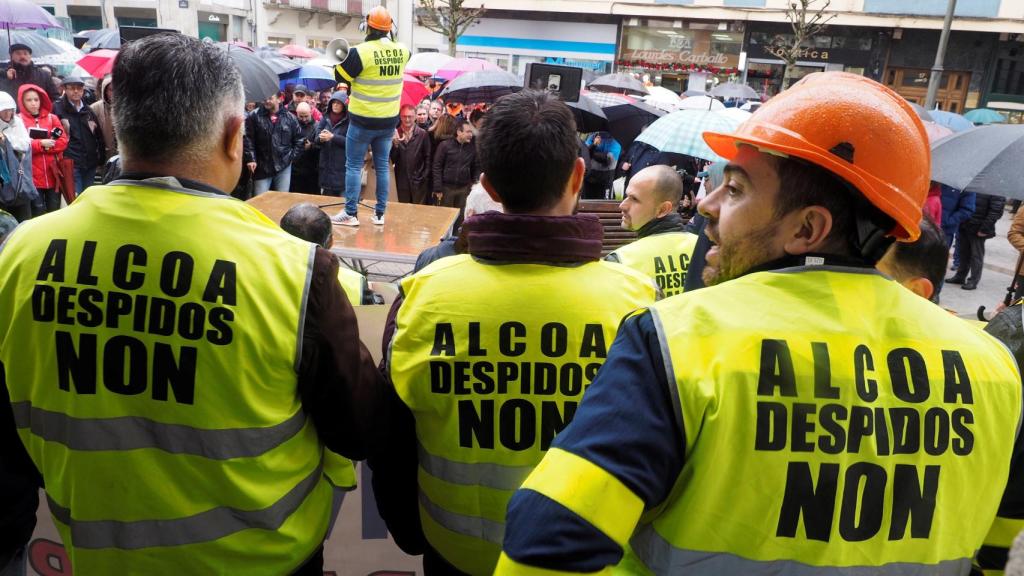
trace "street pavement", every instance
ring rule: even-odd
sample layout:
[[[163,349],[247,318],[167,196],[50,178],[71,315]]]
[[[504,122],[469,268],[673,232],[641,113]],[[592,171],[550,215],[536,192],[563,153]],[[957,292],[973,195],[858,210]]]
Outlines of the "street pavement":
[[[1018,261],[1019,253],[1008,242],[1007,235],[1013,215],[1005,211],[1003,216],[997,223],[997,235],[985,243],[986,251],[982,276],[977,289],[972,291],[962,290],[959,285],[946,284],[941,291],[940,300],[942,306],[955,312],[961,317],[975,319],[979,306],[986,307],[986,316],[991,318],[997,305],[1004,299],[1013,277],[1013,271]],[[947,278],[954,273],[947,268]],[[950,254],[950,266],[953,259]]]

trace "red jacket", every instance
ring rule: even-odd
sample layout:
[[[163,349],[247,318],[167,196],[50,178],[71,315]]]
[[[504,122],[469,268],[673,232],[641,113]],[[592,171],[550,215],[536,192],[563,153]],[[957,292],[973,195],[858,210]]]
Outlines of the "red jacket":
[[[59,118],[51,113],[52,103],[45,90],[33,84],[25,84],[20,87],[18,93],[18,102],[21,117],[27,130],[34,128],[42,128],[52,132],[53,128],[60,128],[63,132],[59,138],[55,138],[55,146],[45,151],[41,145],[42,139],[31,139],[33,182],[37,188],[46,189],[55,189],[58,185],[59,161],[68,144],[69,136],[67,132],[63,127]],[[34,90],[40,97],[40,111],[38,117],[34,117],[26,111],[23,101],[24,93],[29,90]]]

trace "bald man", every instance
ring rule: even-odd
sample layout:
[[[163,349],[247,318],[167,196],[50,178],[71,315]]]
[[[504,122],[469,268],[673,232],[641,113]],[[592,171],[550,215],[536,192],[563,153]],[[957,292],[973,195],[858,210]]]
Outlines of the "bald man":
[[[631,180],[625,192],[625,197],[619,207],[622,214],[622,227],[637,233],[637,240],[609,254],[605,259],[624,264],[652,277],[666,297],[683,292],[686,275],[696,242],[697,236],[684,230],[685,223],[677,210],[683,191],[683,182],[678,173],[670,166],[656,165],[641,170]]]
[[[313,114],[313,109],[308,102],[302,101],[295,106],[295,111],[303,141],[302,149],[293,161],[290,191],[311,194],[319,194],[319,148],[315,147],[316,136],[314,133],[317,122]]]

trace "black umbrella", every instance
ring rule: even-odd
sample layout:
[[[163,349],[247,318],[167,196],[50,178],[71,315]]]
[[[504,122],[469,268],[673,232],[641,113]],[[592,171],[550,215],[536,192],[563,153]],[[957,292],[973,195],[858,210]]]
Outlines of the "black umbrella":
[[[448,83],[448,84],[439,96],[447,103],[451,102],[467,104],[490,103],[501,97],[523,89],[521,84],[515,76],[507,72],[498,70],[482,70],[463,74]]]
[[[301,68],[301,64],[287,58],[264,55],[266,53],[256,53],[256,57],[264,62],[277,76],[287,74]]]
[[[954,134],[939,141],[932,147],[932,180],[966,192],[973,192],[1024,200],[1024,187],[1021,183],[1021,164],[1024,157],[1024,125],[1013,125],[989,125]]]
[[[596,90],[608,92],[615,92],[639,95],[647,95],[648,91],[641,81],[629,74],[621,73],[616,73],[600,76],[590,83],[588,87],[592,90]]]
[[[601,107],[592,99],[588,95],[581,94],[578,102],[565,102],[573,111],[577,126],[577,131],[586,133],[591,132],[608,131],[608,119]]]
[[[585,95],[600,106],[608,121],[608,130],[625,150],[645,128],[659,118],[665,116],[667,112],[626,96],[596,92],[589,92]]]
[[[9,48],[10,44],[25,44],[31,48],[33,57],[50,56],[57,55],[65,52],[58,44],[51,42],[48,38],[34,32],[18,31],[9,31],[10,38],[6,35],[0,36],[0,60],[10,60],[10,52]]]
[[[233,61],[241,74],[245,93],[245,101],[250,102],[261,102],[279,91],[279,81],[278,77],[265,61],[252,52],[239,47],[224,43],[218,43],[218,47],[226,51]]]
[[[120,49],[122,40],[118,29],[114,28],[110,28],[86,32],[82,34],[88,39],[82,47],[82,51],[87,53],[99,49],[109,49],[116,50]]]

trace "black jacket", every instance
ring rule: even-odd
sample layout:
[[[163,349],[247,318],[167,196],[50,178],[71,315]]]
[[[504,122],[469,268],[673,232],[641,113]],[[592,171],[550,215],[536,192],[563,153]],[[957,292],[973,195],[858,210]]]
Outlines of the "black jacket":
[[[310,123],[304,127],[299,121],[299,126],[303,141],[303,145],[301,150],[297,156],[293,159],[293,173],[317,174],[319,159],[319,151],[312,146],[308,149],[305,148],[305,142],[308,141],[312,144],[316,138],[316,133],[317,123],[311,119]]]
[[[1002,197],[978,193],[976,197],[975,210],[969,219],[961,224],[960,229],[962,234],[974,235],[980,233],[983,238],[991,238],[996,235],[995,228],[996,222],[1002,217],[1006,200]]]
[[[7,67],[0,68],[0,91],[4,91],[16,98],[18,94],[20,87],[25,84],[33,84],[42,88],[46,91],[52,102],[56,102],[60,97],[55,85],[52,77],[48,71],[33,64],[26,69],[20,69],[15,66],[18,75],[13,79],[8,79],[6,75]]]
[[[329,142],[322,143],[317,136],[314,141],[319,150],[319,185],[321,189],[344,192],[345,186],[346,156],[346,140],[349,123],[347,114],[338,122],[332,125],[329,114],[325,114],[314,130],[315,137],[323,130],[330,130],[333,136]]]
[[[479,176],[479,171],[476,155],[475,143],[471,141],[465,144],[459,144],[456,138],[443,141],[439,144],[433,159],[433,175],[432,186],[434,192],[441,192],[444,187],[459,187],[471,185]]]
[[[83,98],[81,110],[76,111],[74,105],[64,96],[54,102],[53,113],[68,124],[69,142],[64,155],[74,160],[77,166],[84,165],[94,167],[102,165],[106,156],[105,149],[105,144],[99,119]],[[89,127],[91,121],[94,127]]]
[[[245,121],[246,146],[244,154],[246,162],[253,161],[257,163],[254,179],[269,178],[291,165],[293,161],[303,150],[303,133],[296,117],[282,105],[277,112],[278,121],[272,124],[269,112],[262,106],[248,116]]]

